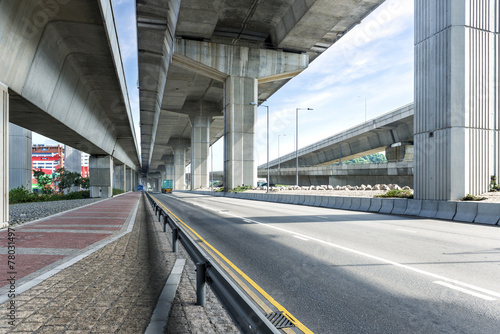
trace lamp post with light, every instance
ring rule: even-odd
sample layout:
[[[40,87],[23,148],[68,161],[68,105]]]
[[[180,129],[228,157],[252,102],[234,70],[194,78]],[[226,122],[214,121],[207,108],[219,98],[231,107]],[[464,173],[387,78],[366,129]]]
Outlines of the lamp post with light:
[[[266,193],[269,193],[270,178],[269,163],[269,107],[266,105],[261,105],[262,107],[266,107],[267,111],[267,186]],[[257,106],[258,106],[258,104],[254,102],[251,102],[250,105]]]
[[[313,108],[296,108],[296,186],[300,185],[299,184],[298,167],[298,114],[299,110],[313,110]]]

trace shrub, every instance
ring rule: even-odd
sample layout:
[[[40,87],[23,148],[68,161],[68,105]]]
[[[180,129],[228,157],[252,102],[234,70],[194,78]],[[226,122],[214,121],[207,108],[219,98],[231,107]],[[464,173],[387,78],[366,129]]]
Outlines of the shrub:
[[[253,187],[248,185],[246,186],[239,186],[231,190],[231,192],[243,192],[249,190],[253,189],[251,188]]]
[[[124,193],[125,191],[121,189],[113,188],[113,196],[117,196],[116,195]]]
[[[37,196],[32,193],[27,189],[22,186],[21,187],[15,188],[9,191],[9,204],[23,203],[32,202],[36,202],[37,200]]]
[[[460,201],[481,201],[487,199],[486,197],[479,197],[469,194],[467,194],[467,195],[460,199]]]
[[[384,198],[402,198],[413,199],[413,192],[409,190],[389,190],[384,194],[375,196],[375,197]]]

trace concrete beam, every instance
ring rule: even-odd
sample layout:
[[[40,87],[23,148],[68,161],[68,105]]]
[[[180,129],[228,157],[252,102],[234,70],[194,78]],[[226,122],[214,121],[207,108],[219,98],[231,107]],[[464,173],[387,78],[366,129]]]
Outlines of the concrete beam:
[[[9,215],[9,142],[9,95],[7,86],[6,86],[0,82],[0,147],[2,147],[1,153],[0,166],[0,228],[8,227]]]

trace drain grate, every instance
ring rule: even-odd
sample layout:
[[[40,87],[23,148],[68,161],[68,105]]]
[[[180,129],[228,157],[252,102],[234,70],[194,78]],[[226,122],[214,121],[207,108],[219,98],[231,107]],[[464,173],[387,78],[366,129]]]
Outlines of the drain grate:
[[[266,316],[267,319],[278,329],[293,327],[295,327],[293,323],[280,312],[274,312],[276,313],[271,313]]]

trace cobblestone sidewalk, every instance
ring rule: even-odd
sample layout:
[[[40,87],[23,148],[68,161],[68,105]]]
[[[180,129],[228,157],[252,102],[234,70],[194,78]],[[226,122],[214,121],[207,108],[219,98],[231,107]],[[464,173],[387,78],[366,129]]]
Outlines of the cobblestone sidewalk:
[[[9,301],[1,306],[0,333],[143,333],[148,325],[159,295],[176,259],[176,254],[170,252],[170,244],[158,223],[154,220],[149,206],[142,197],[133,231],[129,233],[25,292],[15,297],[16,317],[13,327],[7,318]],[[193,262],[188,261],[173,304],[167,332],[172,333],[239,333],[227,314],[211,291],[207,288],[207,304],[205,308],[195,305],[195,275]],[[181,249],[180,257],[186,256]]]

